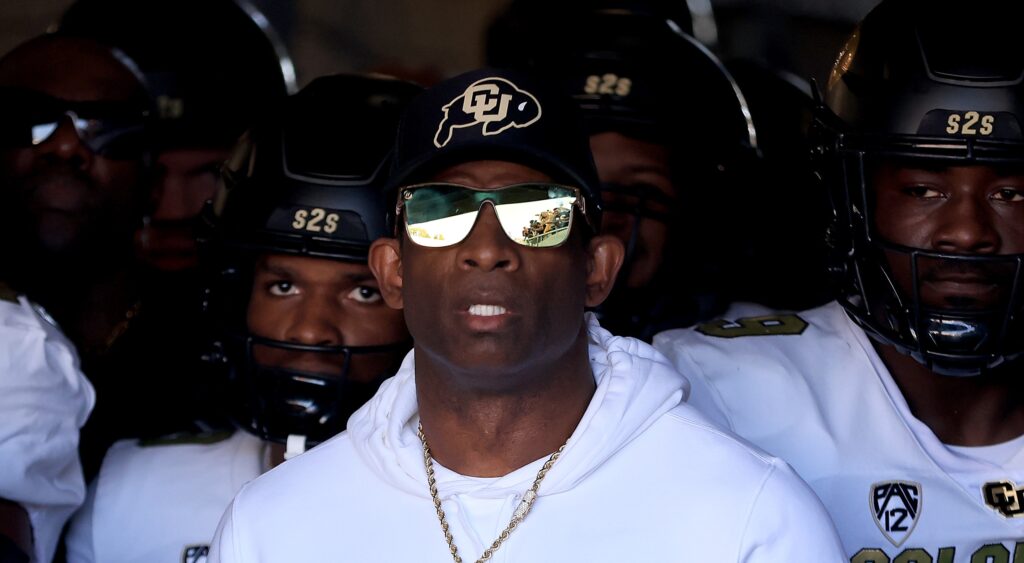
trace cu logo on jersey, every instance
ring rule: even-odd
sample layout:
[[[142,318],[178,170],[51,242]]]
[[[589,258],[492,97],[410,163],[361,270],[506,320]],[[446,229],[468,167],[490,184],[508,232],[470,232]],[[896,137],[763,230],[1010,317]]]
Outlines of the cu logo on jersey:
[[[207,563],[209,551],[209,545],[195,545],[186,547],[181,558],[183,563]]]
[[[921,485],[915,482],[903,481],[886,481],[873,484],[870,493],[870,504],[875,521],[882,533],[894,546],[898,547],[903,544],[913,531],[919,518],[921,507]]]
[[[1013,482],[1009,481],[987,482],[982,489],[985,504],[1007,518],[1024,518],[1024,488],[1017,489]]]
[[[510,128],[524,128],[536,122],[541,118],[541,107],[536,98],[528,92],[520,89],[510,81],[500,78],[493,77],[479,80],[470,85],[464,92],[443,107],[444,116],[438,127],[434,140],[435,147],[442,148],[450,142],[457,129],[481,126],[481,134],[485,136],[497,135]]]

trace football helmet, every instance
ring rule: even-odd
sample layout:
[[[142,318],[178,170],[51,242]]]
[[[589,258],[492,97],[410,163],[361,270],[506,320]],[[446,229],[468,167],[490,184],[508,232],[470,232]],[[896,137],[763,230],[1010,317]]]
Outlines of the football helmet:
[[[314,445],[343,430],[349,415],[372,395],[381,379],[392,374],[411,343],[405,341],[376,346],[320,346],[273,340],[253,334],[247,327],[246,312],[253,285],[253,267],[259,255],[282,254],[364,263],[372,240],[386,235],[386,201],[381,190],[401,111],[420,87],[393,79],[347,75],[320,77],[284,103],[242,137],[222,171],[222,187],[203,212],[200,242],[201,256],[210,271],[204,306],[219,334],[209,359],[228,366],[236,419],[246,429],[263,438],[284,443],[291,436],[304,437],[306,446]],[[339,369],[330,375],[260,364],[255,353],[260,348],[329,358]],[[361,384],[348,379],[354,358],[377,354],[372,364],[387,366],[372,385]]]
[[[829,189],[834,215],[828,236],[831,249],[830,268],[839,283],[840,301],[854,321],[878,342],[891,345],[940,374],[974,376],[1024,354],[1021,283],[1024,255],[962,254],[902,246],[882,237],[876,224],[872,175],[879,165],[890,163],[938,167],[975,165],[1017,168],[1024,164],[1024,60],[1014,39],[1023,8],[1017,3],[986,0],[966,6],[956,1],[885,0],[858,25],[837,58],[815,116],[813,155],[819,177]],[[997,304],[959,305],[929,303],[921,296],[928,269],[977,272],[1002,288]],[[902,282],[893,270],[896,263],[910,272],[910,280]],[[948,32],[955,29],[958,36],[952,41]]]
[[[63,14],[57,26],[59,33],[88,37],[117,48],[135,63],[142,72],[155,105],[154,138],[161,148],[231,146],[267,105],[295,91],[295,71],[288,52],[265,16],[246,0],[183,0],[139,2],[135,0],[77,0]]]
[[[674,4],[628,0],[604,0],[549,13],[543,11],[521,14],[518,41],[506,36],[507,48],[491,50],[506,55],[502,63],[534,70],[571,95],[581,109],[590,135],[610,132],[668,148],[673,193],[645,182],[601,183],[605,211],[613,218],[605,227],[617,230],[627,249],[615,291],[598,310],[603,323],[617,333],[650,338],[654,331],[691,323],[718,298],[695,284],[680,292],[680,286],[695,278],[705,281],[715,274],[711,266],[736,244],[729,229],[720,229],[717,237],[682,253],[686,240],[710,219],[705,210],[718,208],[728,185],[746,185],[741,179],[760,159],[756,129],[743,93],[722,62],[687,32],[688,22]],[[669,225],[673,243],[662,257],[656,273],[641,287],[626,287],[644,250],[640,232],[648,220]],[[667,293],[687,295],[669,306],[664,298]]]

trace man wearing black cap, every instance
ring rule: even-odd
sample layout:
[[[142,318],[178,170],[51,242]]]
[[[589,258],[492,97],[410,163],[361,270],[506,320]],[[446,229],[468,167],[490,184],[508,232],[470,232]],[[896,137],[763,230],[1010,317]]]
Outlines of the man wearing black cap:
[[[522,75],[483,69],[448,80],[414,100],[400,125],[394,158],[396,238],[379,239],[371,248],[370,263],[388,305],[402,309],[416,345],[395,377],[349,420],[347,432],[243,487],[221,522],[210,561],[462,561],[462,557],[498,561],[840,561],[839,545],[822,507],[785,464],[720,432],[682,403],[689,384],[661,356],[640,341],[612,336],[583,310],[600,303],[611,289],[624,252],[617,238],[596,234],[600,219],[596,175],[572,103]],[[543,217],[552,224],[537,233],[528,228]]]

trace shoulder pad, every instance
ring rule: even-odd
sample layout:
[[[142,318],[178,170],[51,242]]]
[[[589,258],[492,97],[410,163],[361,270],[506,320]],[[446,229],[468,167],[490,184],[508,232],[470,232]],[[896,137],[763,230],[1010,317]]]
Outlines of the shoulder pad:
[[[780,314],[740,318],[733,320],[719,319],[696,326],[696,331],[707,336],[723,338],[731,338],[751,336],[794,335],[802,334],[809,324],[797,314]]]
[[[213,431],[191,432],[178,432],[154,438],[147,438],[139,439],[138,444],[141,448],[180,445],[208,445],[220,442],[228,439],[234,434],[235,430],[215,430]]]

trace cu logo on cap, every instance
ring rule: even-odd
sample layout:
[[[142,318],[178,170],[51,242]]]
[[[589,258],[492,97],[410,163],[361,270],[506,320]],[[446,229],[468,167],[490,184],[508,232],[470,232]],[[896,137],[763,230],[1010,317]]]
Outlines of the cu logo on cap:
[[[442,108],[444,116],[435,135],[434,143],[437,148],[445,147],[451,140],[456,130],[481,125],[481,135],[487,136],[496,135],[510,128],[521,128],[529,126],[541,118],[541,107],[536,98],[528,92],[520,89],[512,82],[501,78],[493,77],[479,80],[467,87],[465,91]]]

